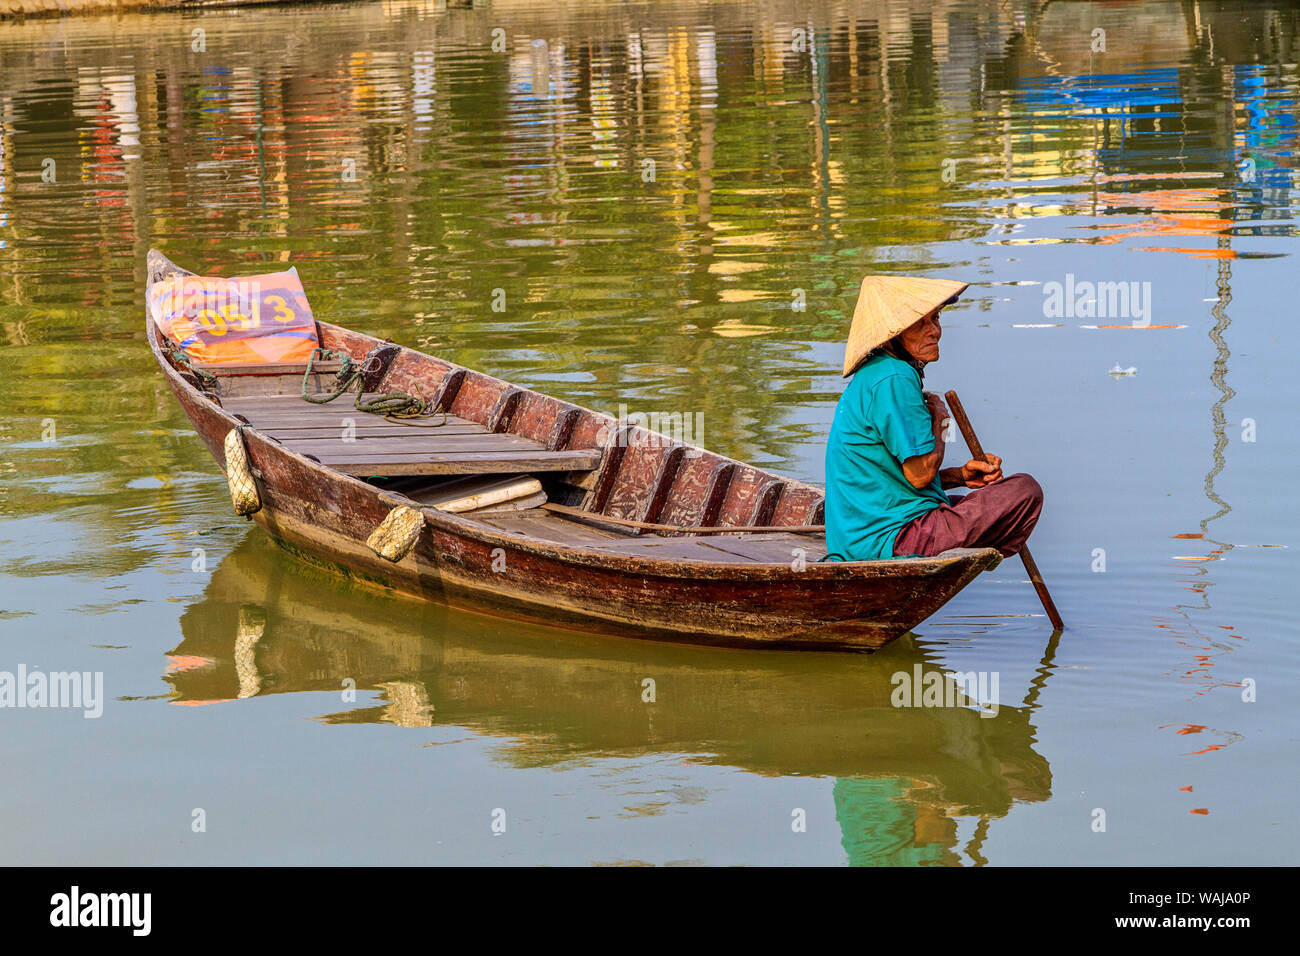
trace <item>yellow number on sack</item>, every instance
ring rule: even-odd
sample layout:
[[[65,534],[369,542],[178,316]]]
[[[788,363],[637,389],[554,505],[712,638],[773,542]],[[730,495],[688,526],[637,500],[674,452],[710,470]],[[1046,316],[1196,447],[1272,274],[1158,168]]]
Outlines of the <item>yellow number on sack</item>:
[[[231,304],[225,307],[223,311],[226,319],[231,323],[240,322],[239,329],[245,331],[260,327],[260,318],[256,315],[250,317],[241,313],[235,305]]]
[[[284,323],[294,320],[296,318],[295,314],[287,305],[283,297],[276,295],[266,296],[265,302],[275,307],[274,319],[279,322]]]
[[[203,309],[198,312],[197,319],[207,332],[215,336],[224,336],[228,330],[226,320],[219,312],[209,309]]]

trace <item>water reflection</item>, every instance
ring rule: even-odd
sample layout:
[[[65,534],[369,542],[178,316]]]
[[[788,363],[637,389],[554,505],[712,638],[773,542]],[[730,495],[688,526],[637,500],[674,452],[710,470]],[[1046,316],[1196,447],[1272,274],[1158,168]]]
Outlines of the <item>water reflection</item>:
[[[0,417],[30,439],[45,414],[98,435],[125,404],[154,420],[178,419],[140,344],[138,297],[150,243],[201,270],[257,269],[292,258],[305,276],[317,313],[602,410],[641,405],[703,412],[712,449],[817,480],[816,426],[838,394],[834,356],[862,270],[961,267],[941,243],[968,240],[979,248],[1080,242],[1235,257],[1222,235],[1293,236],[1299,13],[1293,6],[1202,2],[1093,5],[951,1],[781,6],[673,4],[643,15],[616,4],[494,4],[489,11],[410,3],[348,5],[325,16],[285,8],[203,20],[207,44],[201,53],[143,25],[188,27],[189,21],[139,17],[130,52],[102,41],[91,19],[8,25],[0,38],[0,342],[24,349],[16,374],[38,385],[0,393]],[[158,461],[172,474],[207,466],[132,435],[128,458]],[[63,474],[114,470],[73,451],[41,450]],[[11,514],[41,498],[4,489],[0,507]],[[19,474],[47,467],[18,448]],[[1105,53],[1091,52],[1092,30],[1105,30]],[[493,312],[495,289],[504,292],[505,313]],[[994,285],[1011,277],[994,261]]]
[[[350,679],[360,693],[356,706],[333,705],[319,718],[328,723],[386,723],[402,727],[452,726],[511,741],[501,758],[518,767],[562,767],[570,761],[669,753],[765,775],[836,777],[833,800],[850,863],[979,863],[978,846],[958,847],[958,820],[974,817],[978,836],[1016,802],[1038,802],[1051,797],[1050,765],[1034,748],[1036,699],[1051,668],[1050,652],[1024,706],[1008,706],[1017,690],[1007,687],[996,718],[966,707],[896,708],[890,703],[892,673],[940,670],[908,636],[875,656],[720,651],[585,637],[388,598],[301,563],[252,533],[214,572],[202,598],[181,615],[182,642],[168,653],[165,677],[179,706],[212,705],[268,694],[313,691],[341,694]],[[642,700],[645,677],[655,680],[655,703]]]
[[[1233,508],[1216,490],[1216,480],[1226,467],[1228,439],[1224,407],[1236,393],[1227,381],[1228,363],[1231,353],[1225,336],[1232,322],[1227,310],[1231,302],[1232,252],[1227,236],[1219,240],[1220,255],[1217,264],[1216,297],[1212,312],[1214,323],[1208,332],[1215,351],[1209,378],[1218,394],[1210,410],[1210,428],[1213,439],[1211,454],[1212,465],[1204,479],[1204,495],[1217,510],[1199,521],[1199,533],[1179,533],[1175,538],[1198,543],[1208,549],[1205,555],[1179,555],[1192,564],[1195,576],[1183,579],[1186,590],[1195,596],[1172,607],[1179,614],[1176,622],[1163,622],[1158,625],[1191,651],[1193,658],[1179,676],[1197,686],[1196,694],[1204,694],[1223,684],[1223,676],[1214,670],[1221,658],[1234,652],[1233,641],[1243,638],[1232,625],[1214,625],[1200,613],[1211,611],[1212,563],[1234,550],[1234,543],[1217,539],[1210,534],[1210,525],[1230,514]],[[1206,633],[1202,626],[1224,632],[1220,634]],[[1229,732],[1229,742],[1240,736]],[[1222,744],[1208,749],[1221,749]]]
[[[71,307],[96,309],[115,334],[138,340],[136,298],[149,243],[202,270],[293,259],[307,278],[318,312],[587,405],[664,401],[706,410],[715,449],[762,465],[792,461],[806,427],[789,409],[836,397],[816,345],[840,340],[858,275],[871,263],[939,269],[929,245],[958,239],[993,244],[1216,236],[1239,229],[1290,233],[1296,144],[1294,55],[1298,21],[1293,7],[1178,2],[1106,6],[953,2],[780,6],[676,4],[645,18],[616,5],[493,5],[489,12],[417,3],[355,5],[322,18],[284,9],[208,20],[201,54],[165,35],[140,35],[129,59],[93,38],[89,22],[22,24],[0,40],[0,207],[7,281],[0,284],[0,333],[9,344],[68,342],[82,333]],[[1017,235],[1009,220],[1076,217],[1082,212],[1112,222],[1062,223]],[[140,371],[148,360],[141,349],[112,359]],[[1107,31],[1104,55],[1084,43],[1094,28]],[[491,309],[495,289],[505,291],[506,313]]]

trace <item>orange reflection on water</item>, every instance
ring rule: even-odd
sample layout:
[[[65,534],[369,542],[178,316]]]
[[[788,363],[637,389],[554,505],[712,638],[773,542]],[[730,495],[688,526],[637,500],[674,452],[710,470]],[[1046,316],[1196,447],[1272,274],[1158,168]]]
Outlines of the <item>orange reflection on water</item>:
[[[166,673],[171,674],[193,670],[213,665],[215,661],[207,657],[184,655],[167,655],[168,664],[166,668]]]
[[[206,706],[212,704],[227,702],[233,698],[224,698],[222,699],[200,700],[182,700],[176,699],[168,702],[175,706],[197,707]]]
[[[1196,258],[1207,259],[1234,259],[1238,257],[1236,251],[1230,248],[1202,248],[1180,247],[1147,247],[1147,251],[1155,251],[1176,252],[1190,255]]]
[[[1219,239],[1233,227],[1236,220],[1221,218],[1223,211],[1232,205],[1229,195],[1219,188],[1154,190],[1128,193],[1100,193],[1097,197],[1106,214],[1120,214],[1135,207],[1163,211],[1129,229],[1119,228],[1098,240],[1103,244],[1110,244],[1131,238],[1184,236]],[[1179,252],[1198,258],[1235,259],[1237,254],[1229,248],[1147,247],[1149,251]]]

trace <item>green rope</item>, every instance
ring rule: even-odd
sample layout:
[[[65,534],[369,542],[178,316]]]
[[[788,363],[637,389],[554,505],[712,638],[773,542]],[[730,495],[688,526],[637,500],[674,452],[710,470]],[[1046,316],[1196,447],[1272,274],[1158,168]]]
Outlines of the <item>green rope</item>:
[[[392,392],[366,399],[363,396],[364,381],[361,374],[366,361],[358,363],[350,355],[323,348],[316,348],[309,358],[302,385],[301,398],[315,404],[323,404],[333,401],[357,383],[355,409],[366,413],[380,414],[393,418],[412,418],[432,415],[433,411],[422,398],[405,392]],[[317,355],[326,361],[337,359],[341,361],[341,367],[337,373],[334,391],[328,394],[315,396],[308,394],[308,386]]]
[[[196,366],[184,350],[173,347],[167,342],[170,355],[174,361],[184,365],[202,382],[205,381],[212,385],[217,383],[216,375]]]
[[[333,401],[349,388],[360,374],[360,369],[349,354],[336,352],[328,349],[315,348],[309,357],[302,384],[301,396],[304,400],[316,404],[323,404]],[[336,375],[336,387],[333,392],[322,396],[308,395],[308,386],[315,361],[318,355],[326,361],[337,359],[341,360],[341,366]]]
[[[359,392],[356,404],[357,409],[365,412],[400,418],[411,418],[424,416],[426,412],[426,403],[418,397],[404,392],[392,392],[364,401]]]

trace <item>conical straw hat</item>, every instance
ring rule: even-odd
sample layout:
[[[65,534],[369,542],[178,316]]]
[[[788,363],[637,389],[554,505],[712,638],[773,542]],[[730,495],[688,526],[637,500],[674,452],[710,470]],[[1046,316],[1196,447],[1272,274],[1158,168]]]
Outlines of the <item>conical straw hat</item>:
[[[937,309],[951,298],[965,291],[969,284],[956,280],[894,276],[867,276],[862,283],[852,322],[846,349],[843,376],[847,377],[854,372],[872,350]]]

